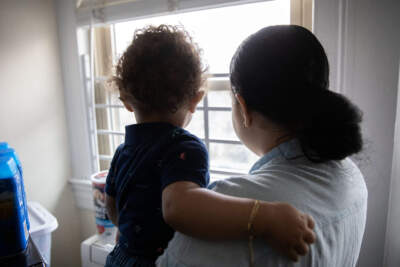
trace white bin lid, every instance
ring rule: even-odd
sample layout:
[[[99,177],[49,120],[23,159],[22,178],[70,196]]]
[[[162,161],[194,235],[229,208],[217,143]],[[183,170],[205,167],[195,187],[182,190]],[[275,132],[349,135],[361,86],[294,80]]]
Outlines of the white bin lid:
[[[55,230],[58,226],[58,223],[56,218],[40,204],[36,202],[28,202],[28,211],[30,223],[30,232],[33,237],[48,234]]]

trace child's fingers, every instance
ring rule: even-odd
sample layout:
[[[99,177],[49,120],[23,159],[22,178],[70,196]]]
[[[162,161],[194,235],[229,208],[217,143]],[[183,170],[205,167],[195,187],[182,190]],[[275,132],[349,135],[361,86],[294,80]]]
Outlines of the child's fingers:
[[[293,261],[296,262],[299,260],[299,256],[295,249],[290,249],[288,253],[289,258]]]
[[[306,232],[303,237],[304,241],[310,244],[315,242],[316,240],[315,233],[313,231],[309,230],[307,231]]]
[[[306,214],[307,224],[310,229],[314,229],[315,223],[313,219],[310,215]]]
[[[303,256],[307,254],[309,250],[309,249],[308,245],[304,242],[300,242],[302,243],[297,244],[294,248],[299,255],[303,255]]]

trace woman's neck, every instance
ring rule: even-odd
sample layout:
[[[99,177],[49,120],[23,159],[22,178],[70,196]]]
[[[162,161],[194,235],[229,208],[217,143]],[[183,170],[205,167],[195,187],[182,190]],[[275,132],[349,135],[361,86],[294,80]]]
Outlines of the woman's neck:
[[[257,155],[262,156],[266,154],[276,147],[285,142],[291,139],[292,139],[292,137],[288,135],[281,132],[276,134],[272,134],[269,132],[264,131],[260,131],[257,135],[254,136],[254,143],[255,151],[254,151]]]
[[[247,138],[246,146],[256,154],[259,156],[262,156],[266,154],[274,148],[287,141],[294,137],[286,130],[267,120],[262,116],[261,117],[255,116],[253,118],[253,122],[252,126],[248,129],[247,134]]]

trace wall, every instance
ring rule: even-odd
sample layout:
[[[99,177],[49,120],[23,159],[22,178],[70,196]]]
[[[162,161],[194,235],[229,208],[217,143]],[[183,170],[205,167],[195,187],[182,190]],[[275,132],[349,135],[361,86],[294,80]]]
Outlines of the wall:
[[[398,94],[397,99],[397,104],[396,123],[393,159],[392,173],[392,177],[390,186],[390,190],[389,211],[386,235],[385,253],[384,266],[400,266],[400,254],[398,253],[400,250],[400,233],[399,229],[400,223],[400,206],[397,204],[400,203],[400,94]],[[400,66],[399,69],[399,77],[398,90],[400,90]]]
[[[57,267],[68,266],[80,266],[79,246],[81,238],[79,213],[73,202],[73,198],[67,182],[71,175],[68,140],[60,62],[54,6],[52,0],[20,1],[7,0],[0,2],[0,140],[8,141],[19,153],[24,168],[26,188],[28,199],[40,202],[58,218],[59,228],[53,233],[52,256],[52,265]]]
[[[80,73],[80,66],[77,43],[77,28],[75,14],[75,0],[54,0],[57,23],[58,40],[60,49],[61,67],[63,77],[63,81],[65,108],[69,138],[70,156],[72,168],[70,178],[76,181],[78,180],[87,182],[83,188],[84,194],[83,199],[79,198],[81,190],[75,190],[76,196],[76,206],[84,206],[91,209],[79,209],[80,233],[80,242],[96,233],[94,214],[92,207],[91,185],[87,179],[93,172],[95,163],[93,161],[88,126],[87,107],[85,101],[84,89],[82,79]],[[76,184],[73,188],[77,188]]]
[[[366,180],[369,192],[368,211],[366,230],[358,266],[369,267],[383,266],[383,259],[390,187],[394,138],[394,132],[396,109],[400,37],[399,31],[400,25],[400,1],[351,0],[348,7],[348,20],[346,40],[345,44],[346,48],[343,73],[343,92],[353,100],[364,112],[364,133],[367,143],[365,155],[361,162],[361,168]]]
[[[342,92],[355,102],[364,112],[363,130],[366,143],[366,147],[359,163],[366,180],[369,193],[367,224],[363,243],[358,264],[361,267],[376,267],[383,266],[383,261],[388,210],[388,198],[390,190],[396,109],[400,37],[399,31],[400,25],[400,1],[394,0],[377,1],[373,0],[321,0],[316,2],[315,16],[316,30],[318,36],[327,48],[330,58],[334,81],[333,82],[334,88]],[[399,261],[395,264],[386,266],[399,266]]]
[[[400,37],[399,31],[400,25],[400,0],[316,0],[314,8],[314,30],[326,49],[331,65],[331,89],[337,90],[345,94],[363,110],[364,114],[363,131],[366,143],[365,150],[360,156],[359,165],[365,177],[369,193],[367,224],[358,264],[361,267],[400,266],[400,257],[395,264],[393,261],[384,265],[384,260],[389,196],[392,180],[399,177],[392,176],[392,162],[398,90],[398,76]],[[393,220],[392,229],[387,236],[394,235],[400,241],[400,231],[395,223],[400,221]],[[392,253],[400,254],[390,247],[396,240],[388,241],[386,250],[390,249]],[[391,206],[399,206],[395,203]],[[400,193],[400,188],[396,192]]]

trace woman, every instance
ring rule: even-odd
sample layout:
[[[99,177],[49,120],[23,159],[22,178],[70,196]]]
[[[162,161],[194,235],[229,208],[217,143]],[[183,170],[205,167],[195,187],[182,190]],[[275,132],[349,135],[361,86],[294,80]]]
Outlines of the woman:
[[[260,157],[250,170],[249,174],[220,181],[212,185],[212,190],[229,195],[263,200],[288,202],[314,218],[317,237],[316,244],[311,247],[311,251],[296,264],[280,255],[256,238],[253,247],[250,241],[213,242],[192,238],[176,232],[165,253],[158,260],[158,266],[249,266],[250,250],[254,252],[254,266],[328,266],[341,267],[356,266],[365,226],[367,205],[367,191],[363,177],[358,168],[348,157],[362,150],[362,139],[360,127],[362,112],[343,96],[328,90],[329,78],[329,67],[327,57],[322,46],[313,34],[304,28],[295,25],[267,27],[248,37],[237,50],[231,62],[230,78],[232,87],[232,118],[235,131],[244,145]]]

